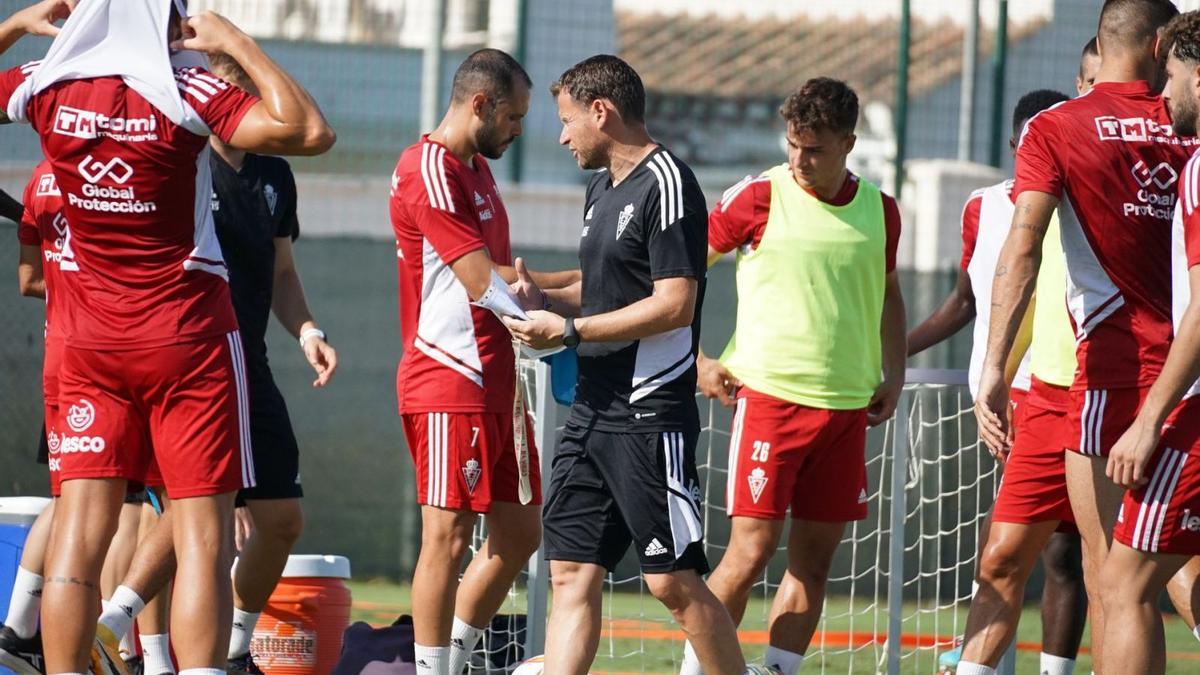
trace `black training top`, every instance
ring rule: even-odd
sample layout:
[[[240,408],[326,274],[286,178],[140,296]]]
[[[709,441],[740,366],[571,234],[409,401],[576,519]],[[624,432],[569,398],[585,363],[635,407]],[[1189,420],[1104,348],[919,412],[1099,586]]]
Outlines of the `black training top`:
[[[288,163],[282,158],[246,154],[241,171],[236,171],[212,150],[210,162],[213,188],[212,211],[219,243],[228,268],[230,289],[251,376],[266,370],[267,362],[265,337],[272,304],[276,237],[289,237],[295,241],[299,234],[295,180]]]
[[[701,189],[690,168],[660,145],[615,188],[607,171],[596,172],[588,184],[580,249],[582,280],[582,315],[586,317],[623,308],[652,295],[654,280],[676,277],[694,278],[700,283],[692,325],[638,340],[617,342],[583,342],[578,346],[579,374],[576,396],[569,423],[608,432],[678,431],[698,424],[695,359],[698,349],[702,301],[704,296],[707,247],[707,208]]]

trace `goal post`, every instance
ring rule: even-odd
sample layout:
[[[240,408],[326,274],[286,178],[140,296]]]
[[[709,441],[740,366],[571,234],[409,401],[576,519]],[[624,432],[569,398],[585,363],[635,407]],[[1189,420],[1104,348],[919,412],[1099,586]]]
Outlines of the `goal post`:
[[[910,370],[893,420],[869,432],[867,453],[869,516],[848,526],[831,571],[825,609],[805,662],[805,672],[936,673],[938,653],[952,649],[965,628],[979,531],[999,484],[1000,471],[978,438],[964,370]],[[632,553],[606,582],[602,641],[596,669],[615,672],[677,672],[682,651],[682,634],[642,584]],[[707,555],[714,567],[724,551],[729,529],[724,507],[731,411],[702,397],[698,399],[703,423],[697,454],[702,496]],[[533,361],[522,368],[546,489],[558,430],[565,411],[552,397],[549,366]],[[539,549],[511,595],[528,619],[522,642],[524,655],[543,654],[550,592],[548,568]],[[755,587],[741,630],[748,659],[757,659],[764,646],[767,612],[787,561],[782,548]]]

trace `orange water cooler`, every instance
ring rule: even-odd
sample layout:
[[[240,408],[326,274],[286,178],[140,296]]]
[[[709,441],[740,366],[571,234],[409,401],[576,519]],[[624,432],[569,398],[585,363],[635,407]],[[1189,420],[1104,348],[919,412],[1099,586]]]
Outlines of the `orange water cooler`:
[[[257,665],[268,675],[329,675],[339,659],[343,634],[350,622],[351,594],[345,583],[350,577],[350,564],[346,557],[322,555],[291,555],[284,570],[282,578],[259,619],[252,638],[251,649]]]

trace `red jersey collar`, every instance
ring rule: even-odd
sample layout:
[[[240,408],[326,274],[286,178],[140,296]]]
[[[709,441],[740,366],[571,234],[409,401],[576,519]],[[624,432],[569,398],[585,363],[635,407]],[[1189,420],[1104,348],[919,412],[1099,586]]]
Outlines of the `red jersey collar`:
[[[836,195],[831,199],[827,200],[822,198],[814,191],[797,184],[804,192],[817,199],[832,206],[844,206],[849,204],[853,199],[857,191],[858,183],[858,177],[848,170],[843,184]]]
[[[1148,82],[1144,80],[1136,80],[1125,82],[1098,82],[1092,87],[1097,90],[1110,92],[1115,94],[1132,96],[1137,95],[1154,95]]]

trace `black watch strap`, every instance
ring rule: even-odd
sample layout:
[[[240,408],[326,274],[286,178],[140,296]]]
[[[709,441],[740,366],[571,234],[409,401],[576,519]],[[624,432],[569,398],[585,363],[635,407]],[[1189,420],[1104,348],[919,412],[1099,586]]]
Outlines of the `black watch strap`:
[[[580,341],[580,339],[575,327],[574,318],[568,316],[565,321],[563,336],[562,341],[565,347],[574,347],[578,345]]]

